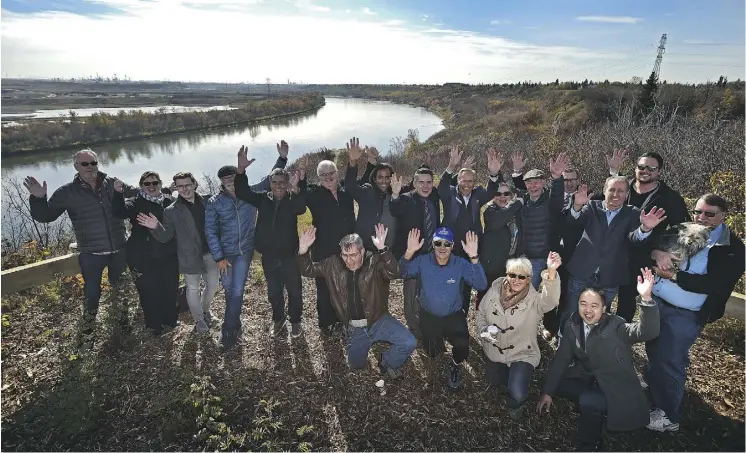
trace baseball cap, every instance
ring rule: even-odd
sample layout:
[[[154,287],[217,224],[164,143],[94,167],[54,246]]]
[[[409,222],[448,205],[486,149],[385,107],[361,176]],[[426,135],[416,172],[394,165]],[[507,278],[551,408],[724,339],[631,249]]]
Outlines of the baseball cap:
[[[219,179],[220,178],[221,178],[229,176],[234,175],[237,173],[237,167],[231,165],[227,165],[220,168],[217,175]]]
[[[452,230],[446,227],[439,227],[435,232],[432,239],[433,241],[438,240],[443,240],[453,242],[454,238],[454,234],[453,234]]]
[[[533,169],[524,174],[523,179],[525,181],[531,179],[535,179],[544,178],[544,174],[541,170],[537,169]]]

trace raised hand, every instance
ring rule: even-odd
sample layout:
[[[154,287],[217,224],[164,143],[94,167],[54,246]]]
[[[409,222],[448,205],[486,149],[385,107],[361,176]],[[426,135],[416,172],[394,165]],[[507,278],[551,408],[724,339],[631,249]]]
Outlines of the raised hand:
[[[316,236],[316,228],[312,226],[303,231],[300,237],[299,242],[299,247],[298,254],[302,255],[306,253],[311,245],[314,243]]]
[[[667,218],[665,215],[665,210],[661,209],[654,206],[647,214],[643,210],[640,215],[640,221],[641,227],[644,232],[648,232],[652,230],[659,224]]]
[[[378,223],[380,224],[375,225],[375,236],[372,236],[372,241],[374,246],[379,250],[385,249],[385,241],[387,236],[388,230],[385,225]]]
[[[354,164],[362,157],[363,151],[360,147],[359,142],[359,138],[352,137],[348,143],[347,142],[346,147],[348,154],[349,163]]]
[[[621,166],[628,156],[628,151],[624,149],[617,149],[613,151],[612,156],[608,156],[606,157],[608,165],[610,170],[617,172],[621,167]]]
[[[463,168],[473,169],[475,158],[474,156],[468,156],[464,161],[462,165],[462,169]]]
[[[489,176],[497,176],[499,173],[502,166],[502,154],[492,147],[487,150],[488,166]]]
[[[466,233],[465,241],[466,242],[462,241],[462,246],[465,253],[470,257],[478,255],[478,236],[473,232],[470,231]]]
[[[290,172],[290,181],[289,179],[291,189],[294,191],[297,189],[300,179],[300,171],[296,170],[297,171]]]
[[[277,146],[277,151],[280,157],[287,159],[289,152],[289,146],[287,142],[283,140],[281,140],[281,141]]]
[[[553,179],[557,179],[561,177],[563,172],[570,166],[570,162],[568,154],[565,152],[561,152],[553,161],[550,157],[549,169]]]
[[[547,259],[547,269],[553,270],[557,270],[561,265],[562,264],[562,260],[560,256],[557,252],[550,252]]]
[[[416,252],[424,245],[424,241],[420,239],[420,230],[415,228],[410,231],[408,235],[407,244],[406,255],[410,257]]]
[[[143,213],[139,213],[136,218],[138,224],[149,229],[153,230],[157,228],[159,224],[157,217],[151,213],[147,214]]]
[[[172,194],[173,192],[178,190],[176,183],[177,182],[172,182],[168,189]]]
[[[544,411],[548,413],[552,404],[552,397],[546,394],[541,394],[539,402],[537,405],[537,413],[541,413],[544,408],[546,408],[546,410]]]
[[[395,172],[392,176],[391,181],[391,185],[392,193],[397,196],[400,194],[402,186],[402,177],[397,175]]]
[[[115,191],[119,193],[123,193],[124,189],[124,186],[122,181],[120,180],[115,178],[113,186]]]
[[[522,152],[516,152],[511,155],[511,158],[513,167],[513,171],[518,173],[522,172],[522,171],[525,166],[527,160]]]
[[[256,159],[249,159],[247,155],[248,153],[248,147],[242,145],[237,155],[238,159],[237,164],[237,169],[238,173],[243,173]]]
[[[449,161],[447,169],[454,172],[461,162],[464,153],[459,151],[459,147],[456,145],[451,148],[449,156]]]
[[[647,267],[641,270],[641,275],[637,277],[637,290],[642,299],[649,302],[652,298],[652,292],[654,283],[654,279],[653,272]]]
[[[27,176],[24,180],[23,185],[29,192],[33,196],[37,198],[42,198],[46,197],[47,193],[47,184],[45,180],[41,186],[38,181],[32,176]]]
[[[370,164],[375,165],[378,163],[379,156],[379,152],[376,147],[371,147],[367,149],[366,153],[367,159]]]
[[[574,207],[582,206],[588,203],[589,200],[588,187],[586,184],[580,184],[578,188],[574,195]]]

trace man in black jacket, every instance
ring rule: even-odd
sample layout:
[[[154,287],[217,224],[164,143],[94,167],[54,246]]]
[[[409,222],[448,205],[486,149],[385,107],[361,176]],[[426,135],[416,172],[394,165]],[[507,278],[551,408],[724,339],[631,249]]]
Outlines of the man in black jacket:
[[[650,266],[650,253],[657,237],[665,231],[668,226],[690,221],[690,217],[685,202],[680,194],[668,186],[661,178],[664,162],[663,157],[655,152],[646,152],[639,157],[635,169],[635,176],[630,181],[630,188],[627,203],[648,213],[653,205],[665,210],[667,219],[656,227],[653,232],[653,238],[649,243],[637,248],[630,249],[629,265],[630,269],[630,280],[619,287],[617,306],[617,314],[622,317],[628,322],[632,322],[636,309],[636,286],[635,277],[638,269]],[[617,175],[619,169],[627,154],[624,150],[616,150],[611,157],[607,157],[610,175]]]
[[[255,248],[261,254],[262,264],[267,285],[267,291],[273,314],[273,324],[269,334],[274,337],[287,327],[287,319],[285,315],[283,288],[288,290],[288,310],[290,318],[292,337],[299,337],[302,332],[301,316],[302,312],[302,286],[301,275],[296,260],[296,253],[298,246],[297,217],[305,213],[306,206],[299,188],[300,173],[290,174],[283,169],[274,169],[270,175],[270,192],[254,192],[250,186],[244,170],[254,162],[247,157],[248,148],[242,148],[238,155],[237,173],[234,181],[237,198],[254,205],[258,211],[255,241]],[[303,179],[305,184],[305,173]]]
[[[32,176],[25,177],[24,184],[30,194],[30,208],[33,219],[38,222],[51,223],[67,212],[74,230],[79,252],[79,262],[84,282],[85,299],[82,335],[87,336],[92,333],[99,306],[103,270],[108,267],[109,282],[114,290],[118,290],[120,278],[126,268],[125,237],[125,228],[123,220],[114,216],[112,206],[115,179],[99,171],[97,154],[88,148],[75,153],[73,157],[74,167],[77,172],[73,181],[58,188],[48,200],[46,180],[41,184]],[[129,323],[128,308],[123,304],[118,307],[120,311],[120,323],[122,327],[127,327]],[[123,188],[124,196],[131,197],[137,195],[137,189],[124,183]],[[123,297],[112,297],[115,302],[125,302]]]
[[[746,255],[743,241],[724,224],[729,204],[719,195],[706,194],[699,199],[692,214],[696,223],[707,227],[709,233],[707,242],[702,249],[679,263],[671,253],[656,250],[652,253],[656,263],[654,270],[658,277],[653,289],[653,295],[659,303],[660,313],[660,335],[645,345],[650,366],[645,376],[655,408],[648,428],[657,431],[675,431],[679,429],[680,412],[686,381],[686,372],[689,362],[689,350],[699,336],[705,324],[716,321],[723,316],[726,304],[736,284],[746,269]]]

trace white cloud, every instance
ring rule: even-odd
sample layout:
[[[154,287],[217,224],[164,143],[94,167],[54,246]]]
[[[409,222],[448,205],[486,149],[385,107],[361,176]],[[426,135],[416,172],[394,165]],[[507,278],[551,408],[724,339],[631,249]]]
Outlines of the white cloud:
[[[429,15],[425,14],[421,14],[420,17],[422,21],[427,21],[429,19]]]
[[[313,4],[310,0],[298,0],[295,2],[295,6],[302,10],[305,10],[317,12],[330,12],[331,8],[324,6],[317,5]]]
[[[511,23],[510,21],[506,20],[491,20],[490,23],[490,25],[506,25]]]
[[[363,13],[367,15],[376,15],[377,13],[369,9],[371,8],[365,7],[362,10]]]
[[[606,23],[627,24],[635,24],[643,19],[640,18],[627,16],[580,16],[575,19],[579,21],[596,22]]]
[[[625,80],[650,70],[648,56],[634,61],[638,55],[621,52],[601,52],[581,47],[537,45],[479,33],[430,25],[415,19],[415,24],[390,17],[385,20],[366,14],[346,14],[341,10],[324,11],[324,15],[296,6],[301,0],[247,3],[242,0],[190,0],[190,5],[169,0],[165,2],[138,2],[122,6],[128,14],[92,18],[68,13],[19,14],[2,10],[0,53],[2,71],[12,77],[81,77],[97,74],[126,74],[134,80],[152,80],[157,79],[238,82],[259,82],[268,77],[274,80],[302,80],[309,83],[438,83],[457,81],[475,83],[507,82],[524,80],[593,79]],[[662,77],[670,81],[677,79],[673,71],[679,71],[682,79],[706,80],[708,67],[667,66],[664,60]],[[365,71],[343,70],[328,71],[329,67],[343,67],[351,54],[365,56]],[[734,73],[725,75],[734,80],[741,76]],[[102,0],[110,4],[127,0]],[[320,6],[307,0],[305,6]],[[90,39],[102,35],[108,39]],[[730,57],[725,63],[734,64]]]

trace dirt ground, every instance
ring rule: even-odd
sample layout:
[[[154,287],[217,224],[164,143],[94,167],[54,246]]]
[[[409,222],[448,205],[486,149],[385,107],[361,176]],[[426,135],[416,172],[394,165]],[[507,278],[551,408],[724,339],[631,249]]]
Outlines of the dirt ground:
[[[474,338],[460,391],[451,394],[444,386],[448,355],[432,362],[419,348],[405,367],[403,379],[385,382],[385,395],[374,383],[381,379],[371,352],[368,369],[352,372],[346,365],[342,337],[322,337],[316,325],[315,292],[312,280],[304,279],[304,336],[269,338],[270,311],[263,279],[255,272],[247,288],[242,316],[243,340],[235,349],[223,354],[218,351],[219,326],[213,327],[210,335],[195,335],[189,313],[181,314],[181,326],[157,339],[143,330],[140,310],[133,301],[135,329],[129,336],[118,333],[103,304],[97,343],[92,351],[80,353],[73,347],[81,301],[62,290],[62,300],[33,303],[13,303],[21,294],[3,299],[2,358],[2,449],[7,451],[92,450],[205,450],[230,449],[252,450],[507,451],[571,450],[578,417],[571,404],[558,399],[550,415],[533,412],[552,347],[540,339],[543,360],[533,378],[527,410],[518,423],[507,416],[506,391],[486,385],[484,378],[484,357]],[[744,323],[723,319],[706,330],[693,348],[684,404],[684,419],[679,433],[658,434],[644,429],[629,433],[608,433],[606,440],[609,451],[744,451]],[[392,284],[391,312],[403,321],[400,280]],[[219,292],[212,311],[220,317],[223,313],[223,294]],[[635,347],[639,366],[645,359],[643,347]],[[473,312],[469,323],[474,337]]]

